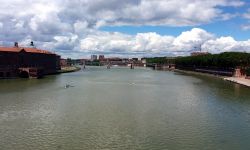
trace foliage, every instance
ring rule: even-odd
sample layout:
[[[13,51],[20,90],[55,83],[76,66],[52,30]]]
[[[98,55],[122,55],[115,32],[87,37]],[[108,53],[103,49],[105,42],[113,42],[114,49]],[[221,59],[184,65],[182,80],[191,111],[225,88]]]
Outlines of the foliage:
[[[249,76],[250,76],[250,68],[247,68],[246,71],[246,75]]]
[[[174,61],[176,60],[173,58],[168,57],[170,58],[167,57],[155,57],[153,58],[146,58],[146,62],[150,64],[171,64],[176,63]]]
[[[86,61],[85,63],[86,65],[95,66],[100,66],[100,64],[99,60],[96,60],[92,61]]]
[[[217,54],[210,54],[198,56],[197,56],[177,57],[175,61],[175,62],[177,66],[186,67],[202,67],[219,68],[230,69],[238,67],[248,67],[250,63],[250,53],[234,52],[223,52],[225,53]]]

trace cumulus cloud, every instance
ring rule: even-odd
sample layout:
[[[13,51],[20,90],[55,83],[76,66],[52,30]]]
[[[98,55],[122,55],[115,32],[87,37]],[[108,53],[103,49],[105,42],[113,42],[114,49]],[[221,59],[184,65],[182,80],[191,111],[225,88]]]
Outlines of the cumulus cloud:
[[[156,33],[139,33],[133,36],[119,33],[99,32],[93,35],[89,35],[85,38],[80,41],[80,47],[79,51],[100,54],[123,54],[132,55],[137,54],[140,56],[150,56],[154,54],[159,55],[188,55],[191,51],[196,51],[198,46],[202,48],[200,50],[212,53],[218,53],[228,51],[245,51],[250,52],[250,40],[244,41],[237,41],[232,37],[218,37],[202,29],[198,28],[193,28],[192,30],[183,32],[177,37],[169,36],[163,36]]]
[[[212,0],[183,0],[179,1],[175,0],[125,0],[121,1],[117,0],[99,0],[95,1],[89,0],[85,0],[83,1],[66,1],[64,9],[59,15],[63,18],[68,20],[81,19],[89,20],[87,21],[94,26],[107,25],[158,25],[181,26],[186,26],[197,25],[210,22],[215,19],[223,19],[229,18],[234,15],[223,12],[219,7],[227,7],[225,6],[238,7],[244,4],[242,1],[222,0],[210,1]],[[74,7],[74,9],[69,9],[69,7]]]
[[[181,50],[185,49],[187,50],[194,49],[192,48],[197,47],[201,45],[208,40],[213,38],[215,36],[202,29],[198,28],[194,28],[190,31],[187,31],[183,32],[174,40],[173,44],[176,48],[174,49]]]
[[[61,54],[78,53],[87,54],[91,53],[122,54],[126,55],[147,53],[156,54],[166,54],[184,51],[189,51],[199,44],[203,46],[220,43],[213,34],[201,29],[197,28],[184,32],[176,37],[169,35],[160,35],[154,32],[144,33],[139,33],[135,35],[128,35],[120,33],[101,32],[99,28],[103,26],[115,26],[126,25],[139,26],[143,25],[154,26],[194,26],[209,23],[215,20],[228,20],[236,15],[223,11],[222,7],[240,7],[245,4],[240,0],[218,0],[214,1],[210,0],[134,0],[55,0],[51,1],[47,0],[14,0],[8,1],[4,0],[0,0],[0,43],[4,45],[11,45],[15,41],[20,41],[22,45],[31,40],[35,41],[36,45],[39,47],[57,51]],[[244,48],[248,41],[246,41],[241,44],[232,46],[231,51],[238,46]],[[207,40],[211,42],[206,44]]]
[[[117,32],[113,33],[103,32],[95,32],[95,34],[88,35],[87,37],[81,40],[80,45],[80,51],[96,52],[105,53],[116,53],[124,51],[124,52],[132,50],[131,49],[132,41],[132,36],[123,34]]]
[[[232,37],[222,37],[215,39],[206,41],[202,47],[209,52],[214,53],[219,53],[227,51],[237,51],[246,52],[250,52],[250,40],[244,41],[237,41]]]
[[[247,12],[245,12],[242,16],[247,19],[250,19],[250,9],[248,9]]]
[[[247,20],[247,22],[241,25],[241,29],[245,31],[248,30],[250,30],[250,9],[249,9],[244,13],[243,12],[242,17]]]
[[[241,29],[245,31],[248,30],[250,30],[250,24],[243,24],[245,25],[241,25]]]

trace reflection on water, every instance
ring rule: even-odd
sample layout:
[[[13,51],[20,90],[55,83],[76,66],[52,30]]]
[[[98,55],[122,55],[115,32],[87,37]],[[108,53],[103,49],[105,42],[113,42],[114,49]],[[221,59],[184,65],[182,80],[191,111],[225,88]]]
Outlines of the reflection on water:
[[[117,68],[107,69],[100,67],[89,67],[85,70],[73,73],[54,76],[50,76],[40,80],[27,80],[23,79],[11,80],[0,80],[0,145],[1,149],[74,149],[179,149],[250,149],[250,96],[248,88],[211,77],[183,75],[171,72],[153,71],[149,69],[139,68],[132,70],[125,68]],[[66,83],[75,87],[69,88],[65,88]]]

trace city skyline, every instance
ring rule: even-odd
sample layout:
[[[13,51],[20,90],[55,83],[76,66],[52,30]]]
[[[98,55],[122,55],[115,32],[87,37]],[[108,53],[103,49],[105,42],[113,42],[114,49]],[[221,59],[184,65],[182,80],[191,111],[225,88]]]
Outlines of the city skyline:
[[[189,0],[178,1],[174,0],[159,0],[155,1],[147,0],[123,0],[122,2],[117,0],[99,0],[94,2],[89,0],[71,1],[64,0],[51,2],[47,0],[42,0],[36,1],[32,0],[26,1],[21,0],[5,1],[1,0],[0,25],[0,46],[12,46],[14,42],[19,42],[19,46],[28,46],[31,40],[39,48],[51,50],[65,57],[79,58],[88,57],[93,54],[103,54],[107,56],[133,57],[189,55],[191,51],[200,45],[202,50],[212,53],[219,53],[227,51],[241,51],[250,52],[250,11],[249,2],[245,0],[219,0],[215,1],[207,0],[197,0],[193,1]]]

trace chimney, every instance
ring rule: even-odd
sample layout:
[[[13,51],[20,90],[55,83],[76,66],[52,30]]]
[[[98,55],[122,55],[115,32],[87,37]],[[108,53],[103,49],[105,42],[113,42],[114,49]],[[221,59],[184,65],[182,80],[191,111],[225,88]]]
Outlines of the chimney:
[[[34,47],[32,46],[34,46],[34,42],[32,41],[31,40],[30,46]]]
[[[18,44],[18,42],[15,42],[14,45],[14,47],[19,47]]]

